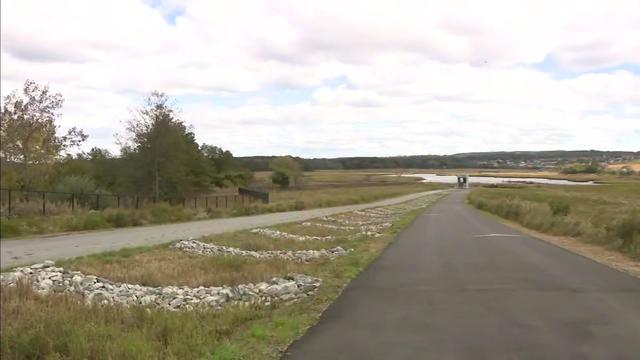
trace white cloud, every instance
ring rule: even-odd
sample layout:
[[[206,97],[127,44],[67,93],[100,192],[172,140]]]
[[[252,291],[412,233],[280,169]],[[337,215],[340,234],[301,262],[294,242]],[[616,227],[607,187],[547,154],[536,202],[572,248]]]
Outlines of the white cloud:
[[[111,135],[144,93],[157,88],[181,99],[185,120],[194,125],[199,140],[224,146],[239,154],[289,153],[318,156],[415,154],[508,149],[613,148],[637,150],[640,146],[640,72],[640,1],[447,1],[339,1],[293,2],[243,1],[228,2],[168,0],[152,6],[157,1],[9,0],[2,2],[1,92],[5,94],[28,78],[47,83],[66,96],[63,126],[80,125],[92,135],[88,145],[115,147]],[[627,70],[598,72],[602,69],[623,65]],[[224,99],[236,99],[231,107]]]

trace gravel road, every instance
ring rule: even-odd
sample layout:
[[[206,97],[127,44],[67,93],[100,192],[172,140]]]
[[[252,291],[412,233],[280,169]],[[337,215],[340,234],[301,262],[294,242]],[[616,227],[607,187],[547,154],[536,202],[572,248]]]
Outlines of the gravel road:
[[[192,237],[196,238],[207,235],[291,222],[301,221],[313,218],[361,209],[388,205],[408,201],[425,195],[437,193],[444,190],[431,191],[406,195],[370,203],[344,206],[248,216],[149,226],[95,231],[52,236],[43,236],[25,239],[13,240],[9,239],[0,241],[0,260],[2,268],[34,263],[48,259],[55,260],[120,249],[130,247],[159,244]]]

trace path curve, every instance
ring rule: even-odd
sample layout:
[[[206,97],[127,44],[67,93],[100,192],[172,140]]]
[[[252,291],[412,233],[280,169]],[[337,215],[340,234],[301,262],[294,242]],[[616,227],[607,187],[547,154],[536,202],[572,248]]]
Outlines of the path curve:
[[[362,209],[395,204],[415,199],[426,195],[439,193],[447,190],[435,190],[425,192],[415,193],[364,204],[360,204],[286,212],[188,222],[138,227],[94,231],[53,236],[43,236],[26,239],[13,240],[9,239],[0,241],[0,262],[2,268],[12,267],[25,264],[29,264],[49,259],[56,260],[131,247],[160,244],[192,237],[196,238],[208,235],[291,222],[307,220],[313,218]]]
[[[284,359],[348,359],[352,360],[403,359],[637,359],[640,352],[640,280],[515,230],[480,213],[464,203],[465,192],[454,192],[431,207],[399,235],[376,260],[351,282],[339,297],[323,314],[319,322],[287,350]]]

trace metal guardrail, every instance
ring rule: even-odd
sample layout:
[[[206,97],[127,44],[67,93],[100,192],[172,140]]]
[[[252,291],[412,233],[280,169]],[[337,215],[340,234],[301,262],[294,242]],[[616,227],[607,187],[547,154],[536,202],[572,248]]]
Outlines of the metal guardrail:
[[[205,194],[187,197],[177,197],[157,199],[153,196],[145,196],[126,194],[89,193],[77,193],[35,190],[26,190],[6,188],[0,188],[0,215],[9,217],[14,216],[17,210],[28,208],[29,213],[38,213],[44,216],[51,214],[53,207],[58,210],[62,207],[69,211],[73,212],[79,209],[88,210],[103,210],[107,208],[138,208],[157,203],[167,203],[174,206],[209,209],[221,209],[248,205],[256,202],[269,203],[270,199],[270,193],[266,192],[244,188],[238,188],[238,194]]]

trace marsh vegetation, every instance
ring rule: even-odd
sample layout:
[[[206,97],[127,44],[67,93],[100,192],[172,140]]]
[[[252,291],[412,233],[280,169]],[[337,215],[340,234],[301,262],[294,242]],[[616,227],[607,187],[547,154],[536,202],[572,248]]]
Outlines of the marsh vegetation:
[[[530,186],[478,188],[469,195],[468,201],[477,208],[516,222],[528,228],[549,234],[574,237],[587,242],[597,244],[623,252],[636,259],[640,259],[640,181],[628,181],[594,186]]]

